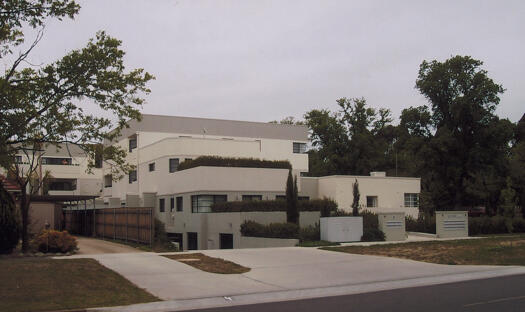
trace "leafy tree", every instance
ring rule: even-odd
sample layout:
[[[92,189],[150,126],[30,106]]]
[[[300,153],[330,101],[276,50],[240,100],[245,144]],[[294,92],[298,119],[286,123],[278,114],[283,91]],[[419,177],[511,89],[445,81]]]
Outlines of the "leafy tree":
[[[420,65],[416,88],[428,99],[432,113],[431,118],[435,133],[429,143],[429,150],[426,154],[426,166],[430,169],[427,188],[431,193],[431,201],[436,209],[457,209],[467,206],[482,204],[492,207],[498,202],[499,190],[497,192],[489,189],[481,190],[480,185],[494,185],[494,190],[501,189],[506,179],[497,179],[505,169],[505,157],[508,153],[510,123],[506,120],[500,120],[495,114],[495,109],[500,100],[499,96],[504,90],[502,86],[495,83],[481,67],[483,63],[468,56],[455,56],[443,62],[433,61],[429,62],[425,61]],[[491,193],[494,198],[481,197],[479,191]],[[496,138],[494,131],[501,131]]]
[[[16,175],[22,193],[20,206],[22,218],[22,238],[24,251],[28,246],[28,211],[31,199],[27,194],[42,186],[31,184],[45,150],[50,145],[58,148],[72,144],[79,146],[90,156],[89,168],[94,167],[96,159],[95,155],[100,149],[100,142],[115,140],[130,119],[140,119],[139,107],[145,102],[141,95],[151,92],[146,85],[154,77],[142,69],[126,70],[123,60],[125,52],[120,48],[121,42],[101,31],[81,49],[72,51],[53,63],[37,67],[29,65],[26,61],[32,50],[42,38],[42,31],[27,50],[19,52],[6,72],[0,76],[0,99],[2,103],[0,110],[0,166]],[[79,12],[79,6],[72,0],[8,0],[0,3],[0,37],[1,55],[13,57],[15,48],[19,47],[24,41],[23,27],[41,28],[47,18],[72,18]],[[116,179],[133,168],[125,162],[126,151],[119,147],[109,146],[102,149],[103,159],[108,163]],[[85,109],[88,105],[95,106],[104,111],[104,117],[90,113]],[[29,165],[21,166],[14,161],[17,154],[26,155]]]
[[[291,116],[289,116],[284,118],[280,121],[275,120],[268,122],[270,123],[277,124],[296,125],[305,125],[305,123],[304,121],[295,119],[295,117]]]
[[[336,101],[340,108],[339,112],[333,113],[327,110],[313,110],[305,114],[305,120],[311,131],[311,138],[314,151],[309,155],[315,155],[312,159],[315,163],[311,162],[311,166],[320,174],[367,174],[373,170],[382,170],[391,167],[392,161],[391,149],[395,135],[395,128],[390,124],[392,120],[390,111],[386,109],[376,110],[367,106],[363,98],[350,99],[342,98]]]
[[[515,141],[511,151],[509,169],[512,188],[515,190],[516,202],[521,208],[522,215],[525,217],[525,113],[516,125],[514,135]]]
[[[353,184],[353,193],[352,212],[353,216],[358,216],[359,214],[359,204],[360,196],[359,187],[357,178]]]
[[[288,176],[286,184],[286,198],[287,206],[286,204],[287,212],[287,223],[293,223],[298,224],[299,220],[298,201],[297,178],[293,178],[291,170],[289,170]]]

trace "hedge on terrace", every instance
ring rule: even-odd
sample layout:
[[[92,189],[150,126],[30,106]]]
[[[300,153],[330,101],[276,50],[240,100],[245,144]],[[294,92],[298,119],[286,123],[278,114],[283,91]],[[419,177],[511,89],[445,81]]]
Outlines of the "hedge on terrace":
[[[211,208],[213,212],[263,212],[282,211],[286,211],[286,200],[263,200],[261,201],[243,201],[221,202],[213,204]],[[321,217],[330,216],[331,212],[336,211],[337,207],[336,202],[330,199],[317,199],[313,200],[298,201],[298,207],[299,211],[321,211]]]
[[[289,161],[275,161],[263,160],[252,158],[229,158],[214,156],[201,156],[191,160],[186,160],[179,164],[178,171],[201,166],[228,167],[262,168],[287,169],[291,169],[291,165]]]

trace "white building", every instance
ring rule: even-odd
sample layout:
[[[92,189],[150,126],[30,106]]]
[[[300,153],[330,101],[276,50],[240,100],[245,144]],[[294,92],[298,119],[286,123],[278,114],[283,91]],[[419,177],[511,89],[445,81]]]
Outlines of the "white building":
[[[193,159],[202,155],[273,160],[287,160],[291,163],[294,174],[298,176],[299,199],[331,198],[336,201],[340,209],[350,211],[353,198],[352,186],[357,180],[360,192],[360,207],[374,212],[403,212],[416,218],[418,213],[420,186],[420,178],[386,177],[384,173],[376,172],[368,176],[345,176],[305,177],[300,174],[308,172],[308,155],[305,150],[308,140],[308,129],[303,126],[196,118],[149,115],[144,115],[141,122],[131,122],[129,128],[124,129],[117,143],[129,151],[127,161],[138,169],[116,183],[109,174],[104,176],[104,200],[111,206],[154,205],[156,217],[163,221],[168,232],[186,247],[202,249],[221,247],[225,237],[229,238],[229,245],[237,247],[245,246],[240,237],[239,224],[248,215],[261,223],[284,222],[286,216],[278,213],[235,215],[209,214],[211,205],[216,201],[271,200],[284,196],[288,169],[214,167],[202,166],[179,171],[178,164],[186,159]],[[304,213],[302,224],[313,224],[318,216]]]

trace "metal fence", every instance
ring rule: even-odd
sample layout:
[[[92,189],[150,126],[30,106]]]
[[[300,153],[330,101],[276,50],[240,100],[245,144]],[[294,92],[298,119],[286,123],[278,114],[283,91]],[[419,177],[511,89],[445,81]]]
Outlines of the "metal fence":
[[[65,229],[73,234],[87,236],[91,236],[110,239],[128,241],[145,244],[152,244],[154,232],[154,222],[153,209],[145,207],[131,208],[133,207],[122,207],[120,208],[86,209],[72,210],[65,210],[64,215]]]

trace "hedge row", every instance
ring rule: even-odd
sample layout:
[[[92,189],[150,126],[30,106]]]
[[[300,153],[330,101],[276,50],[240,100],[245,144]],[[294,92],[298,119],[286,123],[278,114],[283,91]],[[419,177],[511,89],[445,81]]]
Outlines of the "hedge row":
[[[500,216],[494,216],[492,217],[486,216],[480,217],[468,217],[469,235],[490,234],[521,233],[525,233],[525,219],[521,218],[512,218]],[[430,216],[420,216],[417,220],[410,217],[406,217],[406,230],[408,231],[430,233],[436,234],[436,223],[435,216]]]
[[[214,203],[211,208],[213,212],[263,212],[282,211],[286,211],[286,201],[282,200],[263,200],[261,201],[242,201],[222,202]],[[322,216],[329,216],[331,212],[337,210],[337,205],[333,200],[327,199],[314,199],[316,200],[300,201],[298,203],[298,207],[299,211],[320,211]]]
[[[254,221],[246,220],[241,226],[241,232],[242,236],[271,238],[288,239],[298,239],[302,242],[307,241],[320,241],[320,228],[318,223],[313,226],[309,226],[301,229],[296,223],[273,223],[266,225],[261,224]]]
[[[292,167],[289,161],[275,161],[263,160],[251,158],[230,158],[214,156],[201,156],[191,160],[186,160],[180,163],[177,169],[180,171],[181,170],[202,166],[227,167],[263,168],[292,169]]]

